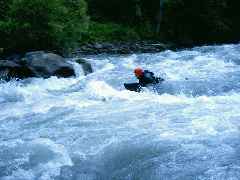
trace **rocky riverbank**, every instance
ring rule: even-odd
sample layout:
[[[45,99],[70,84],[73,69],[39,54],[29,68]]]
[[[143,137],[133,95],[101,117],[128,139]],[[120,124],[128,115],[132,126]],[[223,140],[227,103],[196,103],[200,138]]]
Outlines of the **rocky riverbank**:
[[[106,43],[90,43],[83,45],[76,49],[74,51],[71,55],[72,56],[93,55],[102,54],[123,54],[142,53],[149,53],[160,52],[164,50],[171,49],[176,49],[177,45],[170,43],[163,43],[152,41],[142,41],[140,42],[126,42]]]

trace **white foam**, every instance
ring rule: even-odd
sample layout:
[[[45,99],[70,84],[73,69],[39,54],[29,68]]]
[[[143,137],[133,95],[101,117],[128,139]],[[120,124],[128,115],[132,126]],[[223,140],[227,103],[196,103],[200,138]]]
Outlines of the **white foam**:
[[[2,179],[6,180],[25,179],[33,179],[48,180],[52,179],[60,174],[61,167],[66,166],[72,166],[73,164],[71,159],[68,154],[68,153],[63,145],[58,144],[48,139],[39,138],[41,139],[36,139],[32,141],[27,142],[23,142],[15,144],[15,147],[11,147],[11,151],[5,155],[15,154],[15,159],[9,159],[15,163],[16,163],[16,167],[19,167],[15,170],[13,169],[12,173]],[[26,167],[21,169],[21,166]]]

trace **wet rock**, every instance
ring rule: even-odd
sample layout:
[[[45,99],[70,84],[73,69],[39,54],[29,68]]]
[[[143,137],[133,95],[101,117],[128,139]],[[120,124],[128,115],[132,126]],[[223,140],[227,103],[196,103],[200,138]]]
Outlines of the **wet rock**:
[[[4,60],[0,60],[0,78],[8,81],[9,80],[13,78],[23,79],[26,78],[33,77],[37,77],[48,78],[52,76],[63,77],[68,77],[75,76],[75,74],[74,69],[72,64],[68,63],[66,59],[56,54],[52,53],[47,53],[43,51],[34,51],[36,52],[32,52],[26,53],[24,57],[22,58],[19,56],[13,56],[12,55],[13,59]]]
[[[98,49],[103,49],[104,48],[104,44],[96,43],[97,44],[93,45],[93,48]]]
[[[29,68],[27,66],[18,64],[12,61],[6,60],[1,60],[0,63],[0,77],[3,81],[4,80],[8,81],[13,78],[20,79],[21,79],[29,77],[34,77],[35,75],[33,71]]]
[[[76,60],[77,63],[81,64],[82,68],[84,72],[84,76],[85,75],[89,74],[93,72],[92,66],[91,65],[87,60],[79,58],[79,59]]]
[[[42,51],[37,51],[39,52],[34,52],[26,53],[25,57],[22,59],[26,62],[26,66],[30,68],[36,75],[37,77],[41,77],[48,78],[52,76],[62,77],[66,77],[75,76],[75,73],[72,65],[69,63],[62,57],[56,54],[50,53],[46,53]]]
[[[13,62],[20,63],[20,62],[23,57],[23,55],[19,54],[12,54],[12,55],[7,57],[6,60],[13,61]]]

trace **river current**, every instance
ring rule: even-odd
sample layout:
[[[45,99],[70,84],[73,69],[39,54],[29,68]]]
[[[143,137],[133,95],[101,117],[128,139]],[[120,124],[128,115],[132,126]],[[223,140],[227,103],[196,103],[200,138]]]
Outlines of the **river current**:
[[[160,53],[148,54],[135,54],[123,56],[100,56],[88,57],[95,72],[84,77],[80,66],[73,62],[77,74],[77,78],[60,78],[52,77],[48,79],[33,78],[20,81],[0,82],[0,180],[7,180],[240,180],[240,44],[229,45],[196,47],[175,52],[169,50]],[[140,93],[124,90],[123,83],[136,81],[132,70],[139,66],[147,69],[166,79],[159,87],[158,93],[149,89],[145,89]]]

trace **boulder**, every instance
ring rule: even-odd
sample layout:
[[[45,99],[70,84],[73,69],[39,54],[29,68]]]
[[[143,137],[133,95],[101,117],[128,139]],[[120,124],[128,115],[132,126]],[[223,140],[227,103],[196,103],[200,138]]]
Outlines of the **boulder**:
[[[33,71],[37,77],[49,78],[50,76],[65,77],[75,76],[74,68],[73,68],[72,64],[68,63],[64,58],[56,54],[50,53],[46,53],[42,51],[38,51],[34,52],[26,53],[25,57],[23,59],[27,67]]]
[[[1,60],[0,63],[0,78],[7,81],[13,78],[21,79],[29,77],[34,77],[35,75],[33,71],[29,68],[26,66],[21,65],[16,63],[12,61],[6,60]]]
[[[17,56],[13,56],[14,58],[6,60],[0,60],[0,79],[7,80],[7,81],[13,78],[24,79],[24,78],[33,77],[39,77],[48,78],[52,76],[63,77],[68,77],[75,76],[73,65],[69,63],[66,59],[56,54],[51,53],[47,53],[43,51],[34,51],[36,52],[31,52],[24,54],[26,55],[22,58]],[[87,64],[86,66],[85,64],[86,68],[87,70]]]

